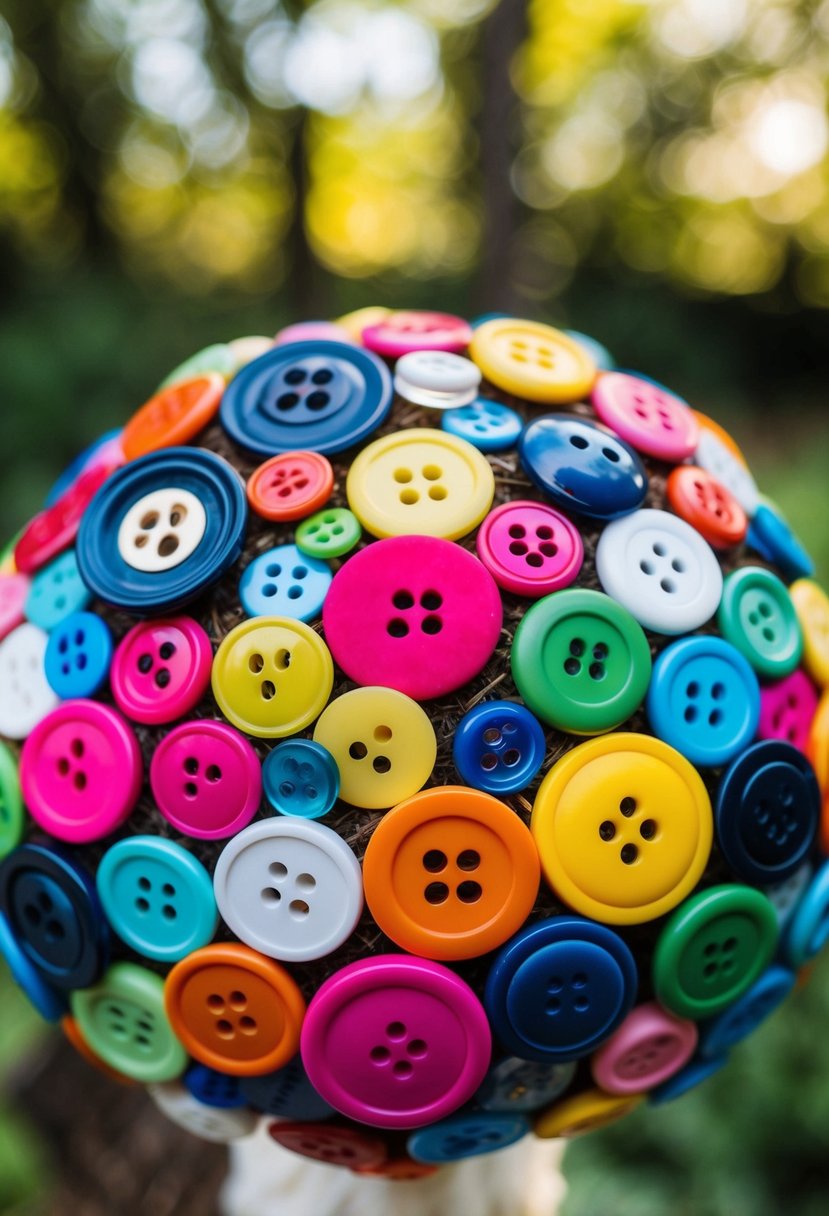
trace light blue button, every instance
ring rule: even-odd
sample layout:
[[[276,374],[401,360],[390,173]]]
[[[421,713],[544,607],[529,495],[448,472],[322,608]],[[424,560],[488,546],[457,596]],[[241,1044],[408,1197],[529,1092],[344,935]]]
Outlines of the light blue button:
[[[580,345],[591,357],[600,371],[609,371],[616,369],[616,364],[612,355],[604,345],[591,336],[575,330],[566,329],[561,331]]]
[[[549,1105],[568,1088],[575,1074],[577,1065],[575,1061],[562,1064],[533,1062],[511,1056],[502,1059],[491,1066],[475,1097],[477,1104],[487,1111],[503,1113],[522,1113],[533,1112]]]
[[[74,549],[68,549],[39,571],[34,577],[25,605],[25,615],[30,622],[47,631],[51,631],[70,614],[83,610],[91,599],[90,593],[81,579]]]
[[[44,670],[48,682],[60,699],[88,698],[96,693],[108,675],[113,651],[112,635],[105,621],[94,613],[76,612],[63,619],[50,634],[44,658]]]
[[[789,583],[801,577],[812,577],[815,570],[814,562],[786,521],[770,504],[764,503],[758,507],[749,525],[746,541],[761,557],[781,570]]]
[[[466,440],[481,451],[500,451],[511,447],[516,443],[523,429],[523,421],[517,412],[498,402],[480,397],[468,405],[445,411],[442,416],[442,429]]]
[[[754,1032],[782,1003],[793,989],[796,977],[792,971],[779,965],[774,965],[767,969],[740,999],[718,1016],[700,1025],[699,1055],[707,1059],[716,1058],[726,1053],[740,1041]]]
[[[829,861],[824,863],[816,873],[803,895],[787,925],[781,941],[783,959],[792,967],[797,969],[819,953],[829,939]]]
[[[456,1115],[416,1131],[408,1138],[407,1151],[414,1160],[429,1164],[444,1164],[495,1151],[515,1143],[530,1132],[529,1120],[523,1114],[500,1114],[485,1112]]]
[[[319,616],[332,579],[331,571],[325,563],[303,553],[292,543],[273,548],[260,555],[245,569],[239,584],[239,596],[245,612],[250,616],[273,615],[308,621]]]
[[[0,953],[6,961],[14,981],[44,1020],[56,1023],[66,1012],[66,1007],[60,994],[43,979],[18,944],[4,916],[0,912]]]
[[[729,1061],[726,1055],[710,1059],[694,1058],[682,1069],[648,1094],[651,1105],[661,1105],[682,1096],[698,1086],[721,1069]]]
[[[309,739],[292,739],[276,745],[267,756],[263,765],[263,786],[266,798],[278,813],[316,820],[325,815],[333,806],[339,794],[340,776],[334,756],[322,745]]]

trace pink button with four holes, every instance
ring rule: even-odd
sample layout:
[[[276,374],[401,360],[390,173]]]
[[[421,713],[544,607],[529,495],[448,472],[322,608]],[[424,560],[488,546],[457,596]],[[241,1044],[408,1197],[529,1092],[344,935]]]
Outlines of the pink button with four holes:
[[[21,752],[20,777],[23,799],[33,818],[45,831],[61,840],[73,843],[85,843],[108,835],[123,823],[136,803],[142,784],[142,758],[137,740],[131,728],[118,712],[98,702],[80,699],[65,701],[40,721],[25,741]]]
[[[761,705],[758,732],[758,736],[763,739],[775,739],[788,742],[805,753],[813,720],[817,711],[818,699],[814,686],[804,672],[798,668],[782,680],[761,687]]]
[[[656,1001],[635,1007],[615,1032],[592,1057],[590,1066],[595,1083],[608,1093],[621,1095],[636,1093],[653,1088],[680,1070],[692,1056],[697,1045],[698,1033],[695,1023],[668,1013]]]
[[[190,836],[202,839],[218,839],[234,835],[248,824],[258,809],[261,801],[261,767],[254,748],[241,734],[227,724],[211,719],[187,721],[174,728],[158,745],[150,764],[150,783],[158,808],[173,826]]]
[[[583,545],[579,531],[566,517],[547,505],[528,501],[516,501],[498,506],[482,522],[476,538],[476,547],[481,560],[501,587],[518,595],[537,598],[568,586],[579,572],[584,558]]]
[[[23,574],[0,575],[0,639],[4,638],[14,629],[23,622],[25,618],[24,607],[31,585],[29,578]]]
[[[695,453],[699,438],[699,425],[692,411],[682,400],[660,385],[624,372],[608,372],[599,375],[592,391],[592,403],[599,418],[622,438],[638,450],[662,460],[677,463]]]
[[[465,320],[453,315],[427,311],[397,311],[386,317],[382,321],[363,330],[362,339],[365,347],[385,357],[396,358],[413,351],[427,350],[456,352],[466,349],[472,338],[472,329]]]
[[[213,655],[211,644],[204,629],[189,617],[149,620],[133,626],[115,649],[110,674],[110,682],[116,704],[127,717],[142,723],[159,724],[175,720],[190,711],[203,696],[209,684]]]

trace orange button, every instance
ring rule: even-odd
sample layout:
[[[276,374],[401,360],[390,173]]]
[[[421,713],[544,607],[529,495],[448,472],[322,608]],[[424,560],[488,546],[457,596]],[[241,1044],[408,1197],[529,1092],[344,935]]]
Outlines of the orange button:
[[[437,1166],[419,1162],[406,1158],[396,1158],[379,1165],[355,1167],[352,1172],[363,1176],[376,1177],[398,1181],[412,1181],[433,1175],[439,1170]]]
[[[535,1135],[541,1138],[572,1138],[608,1126],[633,1111],[643,1100],[644,1094],[624,1095],[610,1095],[598,1089],[592,1089],[564,1099],[539,1115],[534,1126]]]
[[[334,484],[334,476],[331,464],[323,455],[308,451],[298,451],[279,454],[267,460],[254,471],[247,482],[247,496],[252,510],[265,519],[276,521],[288,521],[304,518],[325,505],[331,496]]]
[[[121,440],[122,449],[128,461],[159,449],[187,443],[212,420],[218,409],[225,386],[225,379],[218,372],[210,372],[161,389],[136,412],[125,426]]]
[[[295,981],[281,965],[240,944],[213,944],[195,951],[172,967],[165,984],[165,1009],[175,1033],[188,1052],[201,1063],[230,1075],[253,1076],[275,1071],[295,1055],[299,1047],[300,1031],[306,1004]]]
[[[405,950],[437,961],[478,957],[498,946],[521,927],[535,903],[540,877],[540,864],[532,836],[516,813],[490,794],[460,786],[441,786],[422,791],[394,807],[380,822],[370,839],[364,860],[363,874],[366,902],[382,931]]]
[[[725,549],[740,543],[745,537],[748,527],[748,520],[744,510],[731,493],[710,473],[691,464],[674,468],[668,477],[666,487],[669,503],[674,512],[693,526],[711,546],[717,549]]]
[[[820,788],[825,797],[829,791],[829,689],[821,695],[818,707],[809,729],[809,734],[806,746],[806,754],[815,771]]]
[[[76,1021],[72,1016],[67,1014],[61,1020],[60,1024],[65,1036],[71,1045],[84,1060],[102,1074],[119,1083],[126,1086],[135,1086],[138,1082],[112,1067],[94,1052],[84,1037]]]

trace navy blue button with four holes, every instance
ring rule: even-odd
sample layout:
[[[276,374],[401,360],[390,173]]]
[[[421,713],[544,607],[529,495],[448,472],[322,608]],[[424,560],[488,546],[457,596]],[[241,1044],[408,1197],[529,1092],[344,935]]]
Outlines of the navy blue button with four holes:
[[[300,1057],[296,1056],[287,1065],[275,1072],[261,1076],[243,1077],[240,1083],[240,1090],[249,1104],[255,1109],[274,1117],[311,1121],[324,1120],[332,1116],[334,1111],[315,1090],[307,1076]]]
[[[573,1079],[576,1069],[576,1062],[569,1062],[561,1064],[523,1060],[513,1056],[502,1059],[491,1066],[475,1097],[476,1104],[486,1110],[500,1112],[532,1112],[547,1106],[567,1089]]]
[[[87,612],[75,612],[59,623],[50,635],[44,658],[44,669],[47,681],[60,699],[90,698],[98,691],[108,675],[113,652],[112,634],[106,622],[96,614]]]
[[[241,1091],[239,1077],[226,1075],[201,1064],[195,1064],[184,1074],[183,1081],[185,1087],[195,1099],[205,1105],[221,1109],[232,1109],[247,1106],[247,1100]]]
[[[429,1164],[446,1164],[505,1148],[523,1138],[530,1130],[529,1120],[522,1114],[470,1112],[455,1115],[426,1127],[421,1128],[410,1135],[407,1144],[407,1151],[414,1160]]]
[[[778,965],[773,965],[765,971],[740,999],[716,1017],[705,1023],[700,1027],[699,1054],[705,1058],[716,1058],[728,1052],[734,1045],[754,1032],[782,1003],[793,989],[796,978],[792,970]]]
[[[239,598],[246,613],[250,616],[269,615],[309,621],[319,616],[333,576],[326,563],[303,553],[293,544],[284,544],[262,553],[246,567],[239,584]]]
[[[459,722],[454,738],[452,759],[465,784],[498,795],[522,790],[532,782],[543,762],[546,746],[543,730],[534,716],[523,705],[506,701],[491,701],[474,706]]]
[[[643,503],[649,482],[643,463],[633,448],[611,432],[590,421],[571,415],[546,415],[535,419],[524,430],[519,443],[520,460],[528,476],[562,508],[594,518],[609,520],[631,513]]]

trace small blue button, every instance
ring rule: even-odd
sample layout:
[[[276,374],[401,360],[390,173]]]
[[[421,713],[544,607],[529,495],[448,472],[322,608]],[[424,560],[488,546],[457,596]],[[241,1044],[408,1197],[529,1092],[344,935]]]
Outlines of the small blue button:
[[[498,402],[480,397],[469,405],[444,411],[441,421],[442,429],[467,441],[483,452],[506,450],[517,442],[523,428],[523,421],[517,412]]]
[[[266,551],[252,561],[243,572],[239,585],[239,597],[247,616],[271,615],[292,618],[307,622],[319,616],[332,579],[332,572],[325,562],[302,553],[294,544],[285,544]]]
[[[68,616],[85,608],[92,597],[81,579],[75,549],[67,549],[34,576],[25,604],[24,611],[28,620],[46,631],[51,631]]]
[[[522,435],[519,445],[520,458],[527,475],[563,509],[599,519],[610,520],[630,513],[640,507],[646,494],[648,482],[646,471],[637,453],[619,437],[591,422],[573,415],[544,415],[529,423]]]
[[[750,521],[746,543],[768,562],[780,568],[788,582],[803,577],[812,577],[815,571],[814,562],[788,524],[777,511],[767,504],[761,504]]]
[[[522,705],[507,701],[492,701],[479,704],[466,713],[456,728],[453,746],[454,763],[465,784],[495,794],[513,793],[526,788],[537,775],[545,756],[546,744],[542,728],[532,713]]]
[[[77,456],[70,463],[56,479],[46,496],[44,503],[44,508],[50,507],[69,489],[85,469],[97,452],[112,441],[121,437],[122,429],[114,429],[103,434],[95,440]]]
[[[727,1055],[718,1058],[706,1059],[694,1058],[682,1069],[648,1094],[651,1105],[660,1105],[676,1099],[695,1088],[717,1072],[729,1061]]]
[[[262,1076],[245,1077],[241,1079],[240,1090],[246,1100],[253,1108],[271,1116],[300,1120],[324,1120],[335,1114],[333,1110],[316,1091],[307,1076],[298,1054],[286,1065],[278,1071]]]
[[[113,650],[112,634],[105,621],[95,613],[77,612],[71,614],[58,624],[50,635],[44,658],[44,669],[47,681],[60,699],[88,698],[93,696],[103,684],[109,672]]]
[[[0,912],[0,955],[5,959],[14,981],[42,1018],[50,1022],[57,1022],[68,1011],[63,996],[44,980],[17,943],[5,917]]]
[[[566,329],[561,331],[584,348],[593,360],[600,371],[610,371],[616,368],[615,360],[606,347],[596,339],[591,336],[575,330]]]
[[[277,745],[268,753],[263,765],[263,787],[266,798],[278,813],[310,819],[318,819],[330,811],[339,795],[340,777],[338,766],[328,749],[315,741],[300,738],[288,740]]]
[[[576,1062],[554,1064],[523,1060],[516,1057],[506,1057],[491,1066],[481,1086],[475,1096],[476,1103],[485,1110],[503,1113],[536,1111],[548,1105],[568,1088],[575,1074]]]
[[[519,1141],[530,1132],[530,1121],[522,1114],[501,1114],[481,1112],[469,1112],[465,1114],[457,1114],[411,1133],[407,1142],[407,1150],[411,1158],[422,1163],[441,1165],[503,1149]]]
[[[760,691],[757,677],[747,660],[728,642],[715,636],[697,636],[684,638],[668,646],[655,661],[646,704],[648,716],[655,734],[676,749],[694,765],[717,766],[725,764],[751,743],[756,734],[760,711]]]
[[[226,1075],[201,1064],[195,1064],[184,1074],[183,1081],[186,1088],[195,1099],[205,1105],[223,1109],[231,1109],[245,1107],[248,1103],[241,1090],[239,1077]]]
[[[777,964],[765,971],[740,999],[718,1016],[700,1025],[699,1054],[705,1058],[716,1058],[726,1053],[740,1041],[754,1032],[782,1003],[793,989],[796,977],[792,971]]]
[[[829,938],[829,862],[825,862],[818,870],[802,897],[781,938],[782,956],[791,967],[797,969],[821,951]]]

